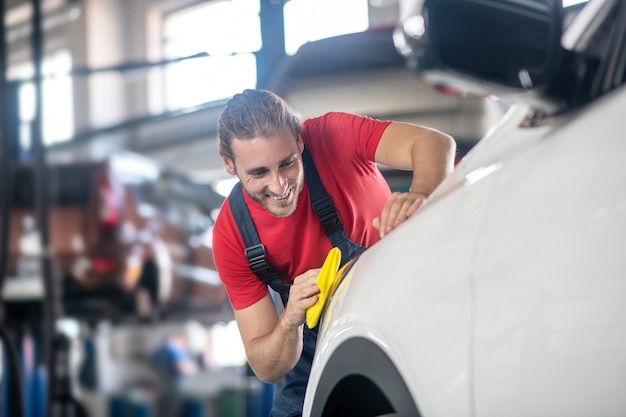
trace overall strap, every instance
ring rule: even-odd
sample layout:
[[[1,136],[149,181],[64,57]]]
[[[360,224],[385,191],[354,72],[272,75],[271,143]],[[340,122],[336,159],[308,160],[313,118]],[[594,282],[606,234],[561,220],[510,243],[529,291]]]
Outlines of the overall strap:
[[[312,157],[306,148],[302,153],[305,172],[305,179],[310,195],[312,203],[312,208],[320,220],[323,230],[330,240],[333,247],[338,247],[342,253],[340,266],[343,266],[347,261],[364,252],[366,248],[350,240],[345,233],[345,230],[334,205],[331,199],[328,195],[322,183]]]
[[[312,158],[306,147],[302,153],[305,176],[305,181],[309,191],[313,210],[320,220],[323,229],[325,233],[329,238],[333,247],[339,247],[347,238],[344,229],[334,205],[327,193],[322,183]]]
[[[279,275],[269,263],[266,258],[266,251],[264,245],[261,243],[248,209],[243,198],[241,182],[238,182],[233,188],[230,194],[229,199],[230,208],[242,238],[246,247],[245,254],[249,262],[250,268],[262,282],[269,286],[281,296],[282,301],[285,306],[288,298],[290,285],[283,283]]]

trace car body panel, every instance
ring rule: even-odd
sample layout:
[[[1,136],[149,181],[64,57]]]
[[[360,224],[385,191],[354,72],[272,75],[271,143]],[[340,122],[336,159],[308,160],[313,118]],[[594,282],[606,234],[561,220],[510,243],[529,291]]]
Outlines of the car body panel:
[[[626,177],[626,167],[619,163],[626,144],[612,129],[588,128],[576,123],[576,117],[565,127],[544,126],[512,135],[509,126],[517,126],[528,110],[522,106],[511,109],[494,133],[488,135],[436,192],[418,214],[363,254],[336,291],[324,316],[310,383],[313,387],[321,377],[324,358],[348,340],[365,336],[388,354],[403,377],[423,416],[471,416],[473,406],[479,415],[527,415],[542,410],[558,396],[572,404],[554,411],[586,416],[594,410],[625,410],[626,400],[616,392],[626,386],[625,359],[626,294],[624,245],[626,189],[621,193],[610,192],[605,186]],[[589,116],[616,120],[620,108],[626,108],[626,96],[623,89],[594,108],[585,109]],[[589,392],[589,376],[599,380],[622,381],[621,385],[604,384]],[[588,280],[596,265],[604,265],[603,280]],[[305,415],[322,415],[309,404],[305,402]],[[606,248],[599,257],[589,258],[589,252],[598,247]],[[581,156],[589,155],[592,166],[580,167]],[[587,190],[587,199],[581,200],[577,187]],[[527,244],[538,236],[543,236],[534,247]],[[415,277],[395,283],[393,277]],[[411,247],[416,250],[407,263],[407,254]],[[491,148],[474,157],[480,147]],[[568,148],[568,157],[562,158],[562,148]],[[589,137],[600,138],[591,147]],[[564,174],[555,177],[554,170]]]
[[[317,357],[323,356],[356,335],[364,335],[395,359],[397,368],[404,378],[413,378],[414,397],[421,399],[419,406],[431,415],[469,415],[469,367],[471,317],[469,270],[474,241],[480,229],[481,219],[474,214],[483,210],[484,201],[492,186],[491,176],[487,175],[478,181],[467,183],[463,177],[454,192],[440,198],[437,211],[426,208],[419,215],[407,220],[407,226],[394,230],[388,239],[384,239],[366,251],[339,286],[329,306],[322,325]],[[415,278],[394,282],[395,275]],[[410,262],[406,262],[409,248],[420,248],[410,254]],[[412,349],[403,350],[408,337]],[[322,364],[314,363],[314,369],[323,368]],[[459,207],[466,207],[466,211],[457,213]],[[428,337],[428,343],[420,343],[423,337]],[[313,373],[311,377],[313,381],[320,376]],[[458,182],[457,178],[449,178],[450,182]],[[367,306],[374,301],[376,306]]]
[[[626,309],[625,250],[626,187],[615,187],[626,179],[626,168],[622,161],[626,146],[622,133],[626,128],[623,110],[626,106],[626,90],[622,88],[588,107],[552,124],[541,135],[529,129],[534,138],[525,138],[525,145],[507,159],[503,159],[480,238],[474,269],[477,305],[475,356],[477,411],[480,416],[544,414],[558,398],[559,408],[552,411],[560,415],[593,415],[602,407],[603,415],[618,415],[626,409],[626,398],[620,392],[626,385]]]
[[[591,45],[571,45],[578,56],[569,55],[560,65],[576,65],[583,60],[593,66],[601,56],[623,65],[605,73],[600,65],[597,78],[613,76],[620,87],[601,80],[606,89],[591,90],[583,100],[572,100],[566,110],[556,110],[537,92],[538,101],[521,98],[460,162],[414,216],[360,256],[337,289],[322,319],[318,343],[304,404],[304,416],[339,416],[336,396],[351,392],[346,387],[357,374],[369,379],[391,403],[364,415],[440,416],[619,415],[626,414],[626,266],[626,165],[621,160],[626,152],[624,108],[626,104],[626,43],[617,43],[622,49],[605,49],[603,43],[624,32],[609,30],[616,26],[626,28],[626,5],[621,1],[593,0],[593,9],[607,18],[608,26],[580,14],[588,26],[575,22],[569,26],[569,37]],[[369,371],[368,360],[394,368],[395,374],[387,369]],[[598,38],[573,32],[598,29]],[[347,397],[345,401],[370,402],[366,397]],[[408,390],[410,399],[388,392]],[[355,349],[353,359],[346,352],[346,346]]]

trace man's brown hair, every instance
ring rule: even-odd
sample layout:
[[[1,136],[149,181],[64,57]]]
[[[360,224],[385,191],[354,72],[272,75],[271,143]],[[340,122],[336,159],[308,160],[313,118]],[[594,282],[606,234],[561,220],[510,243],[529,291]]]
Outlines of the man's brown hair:
[[[232,147],[232,139],[251,139],[257,137],[266,137],[287,126],[293,131],[296,140],[298,139],[301,129],[301,124],[298,118],[290,109],[286,102],[276,94],[267,90],[257,89],[247,89],[235,95],[229,100],[221,114],[218,121],[219,153],[234,162]]]

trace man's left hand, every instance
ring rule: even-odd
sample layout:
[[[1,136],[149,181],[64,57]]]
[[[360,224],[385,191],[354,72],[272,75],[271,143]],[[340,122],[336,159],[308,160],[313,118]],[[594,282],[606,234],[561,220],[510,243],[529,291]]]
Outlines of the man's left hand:
[[[381,239],[382,238],[397,227],[416,212],[422,205],[426,197],[424,194],[394,192],[388,200],[380,216],[373,220],[373,226],[379,231]]]

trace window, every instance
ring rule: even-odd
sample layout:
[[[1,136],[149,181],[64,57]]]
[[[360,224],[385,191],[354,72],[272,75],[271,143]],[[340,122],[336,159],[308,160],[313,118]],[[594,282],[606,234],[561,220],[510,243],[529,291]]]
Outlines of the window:
[[[587,2],[589,0],[562,0],[562,7],[569,7],[578,4]]]
[[[43,114],[42,127],[43,142],[48,145],[70,139],[74,134],[74,118],[72,81],[70,74],[72,64],[69,52],[64,50],[48,56],[43,60],[42,67],[43,82],[42,87],[43,102],[42,109]],[[21,149],[29,149],[32,143],[31,132],[31,124],[34,118],[35,108],[35,87],[33,81],[25,81],[20,84],[18,93],[20,126],[19,131]],[[8,78],[12,80],[31,80],[34,76],[34,68],[31,62],[9,68]]]
[[[165,101],[167,110],[174,110],[226,98],[246,88],[255,88],[257,79],[255,52],[261,48],[260,13],[259,0],[232,0],[209,2],[177,11],[166,16],[164,23],[164,54],[166,59],[176,59],[205,52],[210,56],[199,58],[195,58],[168,65],[165,70]]]
[[[360,32],[367,30],[369,25],[368,0],[291,0],[285,4],[284,10],[285,32],[285,52],[290,55],[295,54],[300,46],[308,42],[345,34]]]

